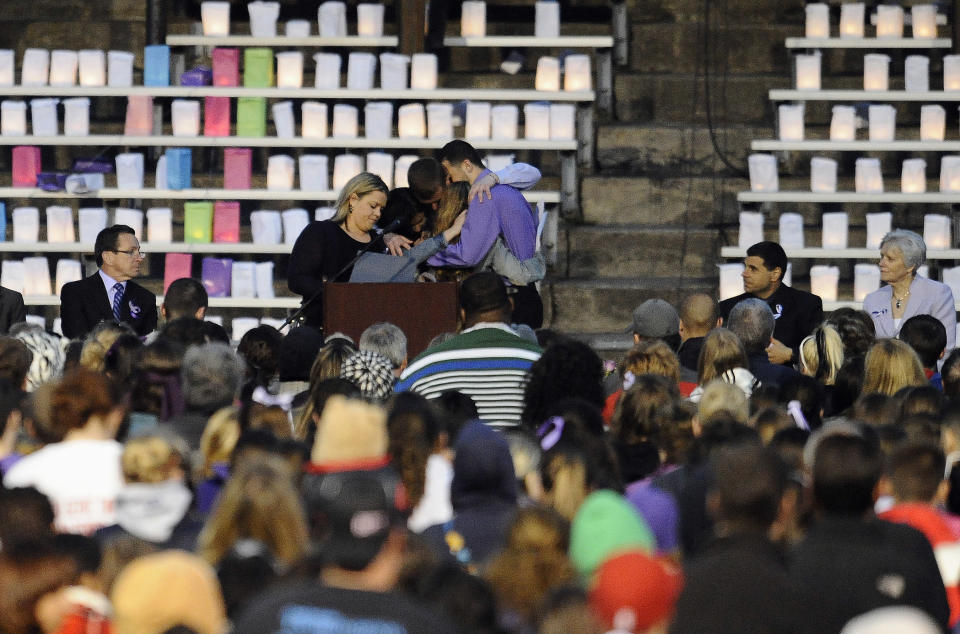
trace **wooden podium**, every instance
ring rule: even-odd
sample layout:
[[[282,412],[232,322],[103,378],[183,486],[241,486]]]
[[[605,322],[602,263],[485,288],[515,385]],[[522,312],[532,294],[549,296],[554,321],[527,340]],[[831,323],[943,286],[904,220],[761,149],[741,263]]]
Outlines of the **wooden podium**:
[[[374,323],[389,322],[401,328],[407,337],[408,358],[412,359],[425,349],[434,337],[444,332],[453,332],[457,330],[459,308],[456,282],[442,283],[325,283],[323,294],[323,319],[325,336],[340,331],[357,341],[365,329]]]

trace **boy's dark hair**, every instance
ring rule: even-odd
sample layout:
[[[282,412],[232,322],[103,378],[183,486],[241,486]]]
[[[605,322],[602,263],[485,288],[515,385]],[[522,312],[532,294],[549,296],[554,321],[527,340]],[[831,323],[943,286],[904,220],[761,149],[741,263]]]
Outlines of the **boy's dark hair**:
[[[458,165],[464,161],[469,160],[477,167],[483,168],[482,158],[477,150],[470,144],[465,141],[457,139],[449,142],[441,148],[438,158],[440,162],[446,161],[454,165]]]
[[[422,202],[431,199],[436,193],[437,189],[444,185],[446,178],[444,171],[438,160],[431,158],[422,158],[412,163],[408,169],[408,186],[415,199]]]
[[[895,496],[899,502],[918,502],[926,504],[932,502],[944,477],[945,459],[943,451],[935,445],[927,443],[910,443],[898,447],[888,459],[887,474],[891,482]]]
[[[860,516],[872,508],[874,490],[882,472],[882,457],[878,443],[859,436],[834,434],[823,438],[817,445],[813,469],[813,490],[815,502],[827,513],[850,516]]]
[[[747,257],[760,257],[763,261],[765,267],[769,270],[780,267],[780,280],[781,282],[786,272],[788,260],[782,246],[775,242],[769,241],[763,241],[755,244],[749,247],[746,252]]]
[[[165,293],[163,302],[167,312],[167,316],[170,320],[180,317],[194,317],[199,309],[208,307],[208,294],[202,283],[195,279],[187,277],[176,279],[170,284]]]
[[[934,368],[947,345],[946,329],[940,320],[928,314],[920,314],[909,318],[902,324],[898,338],[908,344],[918,355],[925,368]]]
[[[719,519],[741,527],[754,527],[766,530],[777,517],[781,499],[787,480],[787,470],[777,454],[771,450],[758,445],[748,444],[720,447],[711,457],[712,490],[717,497]]]

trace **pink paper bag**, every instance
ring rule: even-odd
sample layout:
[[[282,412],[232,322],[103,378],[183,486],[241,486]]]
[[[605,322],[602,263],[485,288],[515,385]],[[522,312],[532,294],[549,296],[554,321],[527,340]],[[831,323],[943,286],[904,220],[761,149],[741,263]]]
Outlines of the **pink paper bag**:
[[[124,134],[128,135],[144,136],[153,134],[153,100],[152,96],[144,95],[132,95],[128,97]]]
[[[220,86],[233,87],[239,85],[239,49],[233,48],[214,48],[212,54],[213,86]]]
[[[224,189],[250,189],[251,183],[252,159],[252,150],[249,148],[225,148],[224,153]]]
[[[180,253],[167,253],[165,257],[164,276],[164,294],[172,282],[178,279],[191,277],[192,261],[192,255]]]
[[[216,201],[214,207],[213,230],[213,241],[234,243],[239,242],[240,220],[240,206],[238,201]]]
[[[37,176],[41,169],[41,157],[40,148],[35,146],[15,146],[12,151],[12,183],[14,187],[33,187],[37,186]]]
[[[204,136],[230,136],[230,97],[220,97],[208,96],[205,98],[204,113]]]

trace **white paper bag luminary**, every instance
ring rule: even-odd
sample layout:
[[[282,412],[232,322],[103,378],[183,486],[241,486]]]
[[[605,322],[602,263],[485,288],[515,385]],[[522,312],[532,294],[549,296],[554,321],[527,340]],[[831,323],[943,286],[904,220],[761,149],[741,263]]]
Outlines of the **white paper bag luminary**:
[[[264,298],[270,298],[274,297],[274,286],[273,282],[274,276],[274,262],[258,262],[255,269],[256,287],[256,291],[257,297]]]
[[[381,53],[380,58],[381,80],[380,84],[382,89],[389,90],[406,90],[408,87],[408,74],[410,62],[410,56],[393,53]]]
[[[304,38],[310,36],[310,22],[306,20],[294,19],[286,22],[285,27],[285,36],[289,38]]]
[[[2,263],[2,273],[0,273],[0,285],[20,293],[24,293],[24,288],[25,268],[22,260],[4,260]]]
[[[78,56],[79,78],[79,82],[81,86],[85,86],[98,87],[106,85],[106,56],[103,50],[80,50]]]
[[[173,136],[192,137],[198,136],[200,132],[200,102],[195,100],[175,99],[171,103],[172,129]]]
[[[951,248],[951,217],[939,214],[928,214],[924,216],[924,225],[923,238],[928,250],[944,250]]]
[[[802,141],[804,138],[804,113],[805,109],[804,104],[783,104],[778,107],[778,130],[780,140],[787,141]]]
[[[779,220],[779,242],[783,248],[804,248],[803,218],[800,214],[794,213],[781,213]]]
[[[255,281],[256,273],[256,263],[252,262],[238,261],[234,261],[230,269],[231,282],[230,283],[230,296],[238,298],[252,298],[256,296],[256,285]]]
[[[303,53],[299,51],[285,51],[276,53],[276,82],[278,87],[283,88],[298,88],[302,87],[303,79]]]
[[[301,190],[310,191],[324,191],[329,190],[329,163],[327,155],[316,155],[304,154],[299,157],[299,181]]]
[[[937,33],[937,26],[936,22],[937,12],[936,6],[932,4],[920,4],[911,7],[912,36],[918,39],[931,39],[936,37]]]
[[[552,103],[549,107],[550,131],[550,140],[573,140],[575,137],[575,126],[576,106],[572,104],[564,104]]]
[[[890,55],[872,53],[864,56],[864,65],[863,88],[866,91],[887,91],[889,83],[889,71]]]
[[[856,3],[845,2],[841,5],[839,34],[841,38],[864,38],[865,7],[864,3],[860,2]]]
[[[305,138],[326,138],[328,135],[328,125],[327,104],[315,101],[303,101],[301,107],[301,118],[302,122],[301,135]]]
[[[347,104],[334,104],[333,113],[332,138],[356,138],[358,135],[358,109],[354,106]]]
[[[7,86],[12,86],[15,82],[15,51],[8,49],[0,49],[0,85]]]
[[[941,269],[941,281],[950,287],[954,297],[960,296],[960,267],[945,267]]]
[[[126,51],[108,51],[107,56],[108,71],[107,78],[108,86],[113,87],[128,87],[133,85],[133,65],[134,57],[133,53]]]
[[[106,227],[107,219],[107,209],[100,207],[82,207],[78,209],[78,218],[79,240],[81,243],[88,244],[92,247],[95,241],[96,235]]]
[[[488,102],[468,102],[466,107],[465,138],[477,140],[485,140],[490,138],[490,124],[491,104]]]
[[[68,283],[82,279],[82,267],[79,260],[69,259],[64,258],[57,261],[55,276],[55,290],[56,294],[60,294],[64,285]]]
[[[799,54],[795,56],[795,87],[799,90],[820,90],[821,86],[821,56],[819,52],[811,54]]]
[[[76,238],[73,221],[73,211],[71,207],[54,205],[46,207],[46,218],[47,242],[57,243],[74,242]]]
[[[943,58],[943,83],[945,91],[949,91],[960,90],[960,55],[945,55]]]
[[[426,107],[427,111],[427,134],[429,139],[449,139],[453,138],[453,105],[449,103],[428,103]]]
[[[905,67],[904,82],[905,90],[909,92],[923,92],[929,90],[929,57],[924,55],[908,55],[905,60]]]
[[[421,157],[414,155],[402,155],[395,160],[394,179],[394,187],[408,187],[408,170],[413,163]]]
[[[23,259],[24,269],[25,274],[24,281],[24,294],[31,295],[48,295],[52,294],[52,289],[48,259],[44,256],[37,257],[27,257]]]
[[[67,50],[55,50],[51,52],[50,73],[50,86],[72,86],[76,85],[78,65],[78,55],[77,51]]]
[[[283,227],[284,243],[289,245],[293,245],[297,238],[310,221],[308,212],[304,209],[300,208],[287,209],[281,213]]]
[[[833,159],[822,157],[813,157],[811,160],[811,191],[817,193],[832,193],[836,192],[837,184],[837,162]]]
[[[941,162],[940,181],[939,188],[941,192],[952,193],[960,193],[960,156],[954,155],[941,156]]]
[[[862,263],[857,263],[854,268],[854,300],[858,302],[862,302],[868,294],[872,293],[880,288],[880,269],[876,264]]]
[[[564,61],[564,91],[584,91],[591,90],[592,86],[590,56],[581,54],[567,55]]]
[[[336,1],[328,1],[320,4],[318,10],[318,19],[319,35],[322,37],[342,37],[346,36],[346,6],[344,2]]]
[[[719,270],[719,293],[721,301],[744,293],[744,285],[742,275],[744,268],[743,263],[727,263],[717,265]]]
[[[550,105],[543,103],[528,103],[524,105],[524,137],[527,139],[546,140],[550,138]]]
[[[778,191],[778,177],[776,156],[769,154],[751,154],[748,158],[749,175],[752,192],[774,192]]]
[[[417,103],[410,103],[399,106],[398,113],[398,137],[403,138],[422,139],[426,137],[426,119],[425,110],[423,104]]]
[[[276,25],[279,14],[280,7],[279,2],[255,0],[247,4],[248,10],[251,34],[254,37],[272,37],[276,36]]]
[[[333,175],[333,190],[338,191],[352,178],[363,171],[363,157],[353,154],[342,154],[336,156],[334,160]]]
[[[560,36],[560,6],[559,2],[551,0],[538,0],[535,4],[535,37],[540,38],[551,38]]]
[[[835,266],[823,265],[815,265],[810,267],[810,280],[811,292],[826,301],[836,301],[839,277],[839,268]]]
[[[848,245],[848,233],[849,217],[847,212],[826,212],[821,215],[821,222],[822,230],[821,245],[824,248],[841,249],[846,249]]]
[[[317,53],[312,56],[316,64],[315,73],[315,88],[329,90],[340,88],[340,81],[341,59],[339,55],[334,53]]]
[[[829,5],[822,3],[810,3],[805,6],[805,37],[810,38],[828,38],[830,33]]]
[[[384,18],[384,4],[374,4],[362,3],[357,5],[357,30],[359,36],[378,37],[383,36]]]
[[[353,90],[367,90],[374,88],[374,78],[376,67],[377,57],[371,53],[367,53],[351,52],[348,57],[347,88]]]
[[[747,248],[759,242],[763,241],[763,231],[764,217],[761,212],[747,212],[741,211],[739,214],[739,225],[738,244],[740,248]]]
[[[835,141],[851,141],[855,140],[856,134],[856,109],[852,106],[837,105],[832,107],[832,113],[830,129],[830,140]]]
[[[144,181],[144,155],[141,153],[123,153],[117,155],[115,160],[116,166],[117,185],[118,189],[142,189]]]
[[[392,181],[394,173],[394,161],[392,155],[382,152],[371,152],[366,155],[366,171],[379,176],[389,188],[393,187]]]
[[[203,32],[204,36],[219,37],[229,35],[230,29],[230,2],[207,0],[201,3],[201,19]]]
[[[905,159],[902,164],[901,183],[901,191],[904,193],[922,193],[926,191],[926,161],[923,159]]]
[[[282,244],[282,222],[280,212],[275,210],[260,210],[251,212],[250,216],[252,240],[254,244]]]
[[[295,177],[295,162],[293,158],[287,155],[274,155],[269,157],[268,161],[267,176],[267,189],[274,191],[285,191],[293,189]]]
[[[114,224],[121,224],[126,225],[134,229],[135,235],[138,240],[144,240],[143,233],[143,219],[144,215],[142,211],[138,209],[118,207],[114,211]]]
[[[410,88],[418,90],[432,90],[437,88],[437,55],[430,53],[418,53],[411,56],[410,79]]]
[[[545,56],[538,59],[535,80],[535,89],[542,91],[558,91],[560,88],[560,71],[559,60],[554,57]]]
[[[372,139],[385,140],[392,137],[393,102],[368,102],[364,108],[364,134],[365,138]]]
[[[21,70],[21,84],[27,86],[42,86],[47,84],[49,73],[49,53],[48,49],[31,48],[27,48],[24,53]]]
[[[866,248],[871,249],[879,249],[883,237],[891,231],[892,223],[892,212],[877,212],[875,213],[869,213],[865,215],[867,225]]]
[[[23,136],[27,134],[27,105],[25,101],[10,100],[6,100],[0,103],[0,132],[4,136]]]
[[[488,154],[483,157],[483,162],[487,167],[490,170],[495,173],[507,168],[515,162],[515,154]]]
[[[903,8],[898,5],[889,5],[879,4],[876,9],[876,34],[877,38],[902,38],[904,21],[903,16]]]
[[[881,167],[879,159],[873,158],[858,158],[855,163],[855,189],[857,193],[881,193],[884,191],[881,171]]]
[[[486,35],[486,6],[485,2],[476,0],[465,0],[462,4],[461,31],[461,37],[482,37]]]
[[[156,207],[148,209],[146,213],[147,225],[147,240],[151,243],[169,243],[173,241],[172,228],[172,210],[168,207]]]
[[[491,122],[490,126],[491,132],[491,138],[497,140],[516,140],[517,134],[519,111],[518,106],[514,104],[502,104],[500,105],[492,106],[490,112]]]
[[[247,332],[259,326],[259,322],[257,318],[251,317],[238,317],[231,320],[231,341],[235,342],[239,342]]]
[[[64,99],[64,134],[67,136],[85,136],[89,134],[89,108],[90,102],[89,98],[83,97]]]
[[[34,136],[55,136],[59,133],[58,128],[57,105],[60,100],[53,98],[40,98],[31,100],[31,123]]]
[[[274,123],[277,138],[291,138],[295,137],[295,122],[293,110],[293,102],[288,100],[274,103],[271,109]]]
[[[868,109],[869,127],[869,139],[872,141],[889,142],[894,140],[895,132],[896,109],[890,105],[882,104],[880,105],[870,105]]]

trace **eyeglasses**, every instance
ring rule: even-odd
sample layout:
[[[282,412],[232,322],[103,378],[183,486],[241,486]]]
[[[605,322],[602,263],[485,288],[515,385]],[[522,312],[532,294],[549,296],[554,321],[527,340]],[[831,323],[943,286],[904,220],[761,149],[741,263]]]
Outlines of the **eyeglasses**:
[[[115,253],[121,253],[125,254],[134,258],[141,257],[145,257],[146,253],[142,252],[138,247],[133,249],[123,250],[114,250]]]

